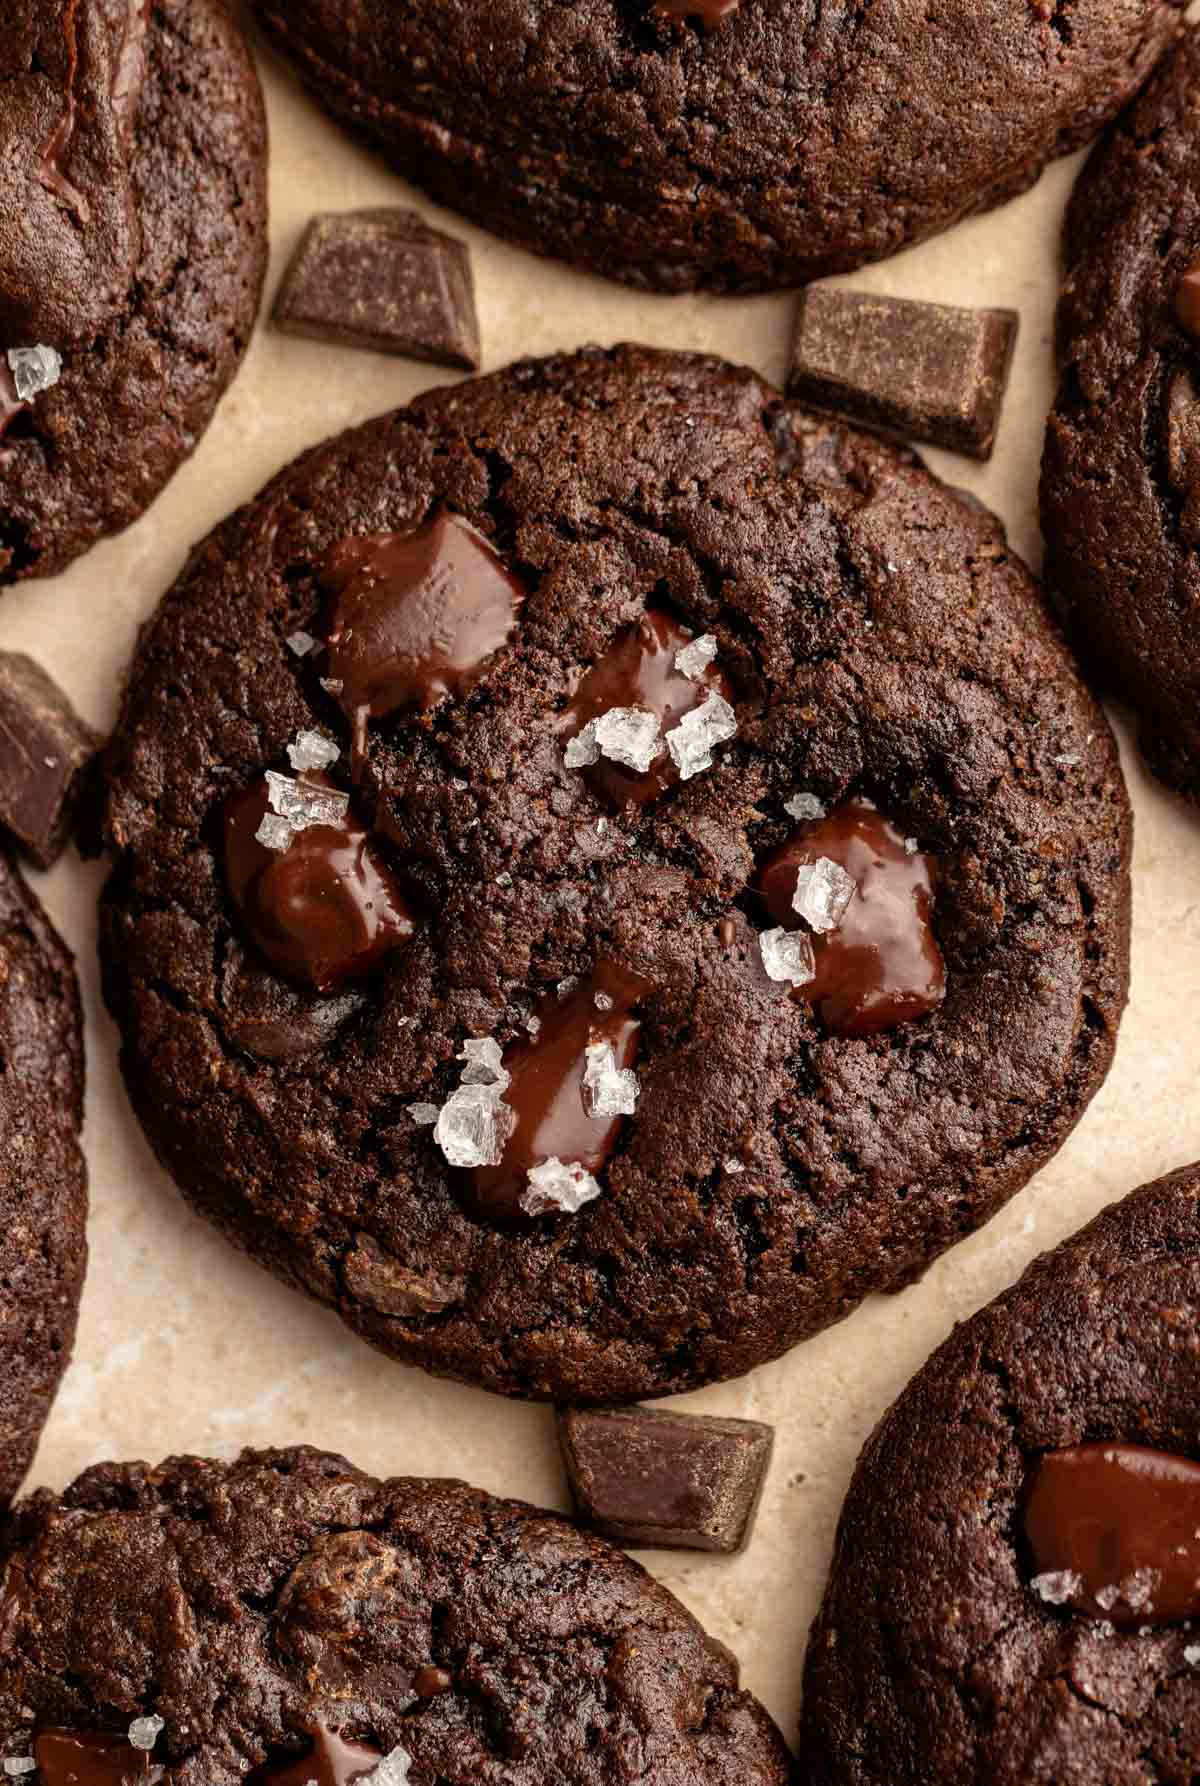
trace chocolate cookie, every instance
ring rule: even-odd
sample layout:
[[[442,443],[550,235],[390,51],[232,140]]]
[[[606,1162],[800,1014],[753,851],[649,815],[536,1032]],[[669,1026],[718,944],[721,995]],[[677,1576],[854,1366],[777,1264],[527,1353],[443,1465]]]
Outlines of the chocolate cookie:
[[[1059,312],[1060,391],[1048,430],[1041,491],[1048,576],[1078,650],[1099,681],[1136,709],[1142,750],[1156,775],[1193,801],[1200,799],[1200,630],[1196,618],[1200,584],[1200,277],[1200,121],[1193,102],[1200,75],[1200,35],[1193,29],[1088,163],[1071,203],[1066,230],[1067,277]]]
[[[714,360],[626,347],[531,363],[430,396],[308,453],[203,544],[143,637],[108,760],[107,834],[115,862],[103,909],[103,966],[130,1095],[156,1149],[189,1198],[244,1248],[394,1356],[511,1393],[585,1401],[663,1394],[745,1371],[841,1317],[873,1290],[899,1287],[991,1214],[1059,1146],[1106,1072],[1127,987],[1129,813],[1111,734],[995,519],[937,483],[910,454],[792,411],[758,377]]]
[[[10,1516],[0,1616],[0,1751],[9,1760],[34,1758],[39,1786],[115,1786],[123,1780],[174,1786],[344,1786],[374,1778],[376,1786],[471,1786],[493,1780],[511,1786],[620,1786],[636,1778],[664,1786],[787,1786],[788,1752],[763,1707],[739,1689],[737,1661],[634,1561],[555,1516],[448,1481],[371,1479],[337,1456],[307,1449],[247,1452],[234,1464],[175,1458],[160,1466],[106,1464],[90,1470],[61,1496],[41,1491]]]
[[[397,168],[443,203],[523,246],[647,288],[730,291],[781,288],[879,259],[1027,188],[1050,158],[1086,140],[1137,88],[1180,24],[1182,0],[1074,0],[1069,9],[1040,0],[997,0],[931,12],[923,0],[826,0],[575,0],[408,0],[255,0],[256,13],[328,110],[382,147]]]
[[[1007,1786],[1126,1786],[1191,1781],[1200,1767],[1200,1414],[1195,1367],[1200,1337],[1200,1170],[1191,1167],[1144,1188],[1031,1266],[1019,1284],[954,1333],[891,1410],[863,1452],[841,1520],[831,1580],[809,1647],[802,1752],[810,1786],[954,1786],[971,1779]]]
[[[72,1348],[85,1265],[86,1172],[78,1141],[83,1115],[84,1064],[79,999],[71,957],[14,868],[0,854],[0,1501],[7,1502],[25,1475]]]
[[[135,521],[195,447],[242,358],[257,312],[266,265],[265,119],[257,76],[224,0],[35,0],[5,25],[0,48],[0,480],[0,584],[59,571],[99,539]]]

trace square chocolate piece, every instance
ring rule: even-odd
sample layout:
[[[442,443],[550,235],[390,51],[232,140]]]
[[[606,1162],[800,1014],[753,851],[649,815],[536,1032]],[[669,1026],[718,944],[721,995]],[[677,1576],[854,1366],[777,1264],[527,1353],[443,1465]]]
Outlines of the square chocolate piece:
[[[48,869],[59,859],[74,829],[80,805],[101,741],[80,718],[65,695],[35,661],[23,654],[0,653],[0,827],[8,831],[18,846],[39,868]]]
[[[284,332],[468,370],[480,368],[480,341],[472,270],[466,245],[428,226],[415,212],[379,209],[313,217],[284,276],[275,308],[275,323]]]
[[[559,1410],[559,1435],[578,1517],[604,1537],[626,1546],[678,1548],[733,1554],[747,1547],[765,1484],[774,1444],[774,1429],[756,1422],[628,1407]]]
[[[891,436],[927,442],[980,459],[989,459],[993,450],[1019,326],[1018,314],[1004,309],[974,310],[815,286],[802,293],[787,394],[805,406],[843,418]]]

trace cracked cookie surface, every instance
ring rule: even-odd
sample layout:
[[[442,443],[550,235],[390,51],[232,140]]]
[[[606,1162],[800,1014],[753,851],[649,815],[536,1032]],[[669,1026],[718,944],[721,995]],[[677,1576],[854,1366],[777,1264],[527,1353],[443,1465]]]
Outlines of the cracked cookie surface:
[[[1200,335],[1186,327],[1177,304],[1184,278],[1200,258],[1200,124],[1193,101],[1200,76],[1200,31],[1192,30],[1087,164],[1070,205],[1065,236],[1067,275],[1058,315],[1059,394],[1049,422],[1042,482],[1042,516],[1047,545],[1047,579],[1081,656],[1104,687],[1131,703],[1138,715],[1141,747],[1153,772],[1193,802],[1200,801],[1200,742],[1197,604],[1200,600]]]
[[[747,290],[788,287],[882,257],[1028,187],[1049,158],[1081,144],[1138,88],[1179,25],[1182,0],[990,0],[933,9],[922,0],[741,0],[713,30],[703,30],[690,8],[627,0],[418,0],[397,8],[394,0],[255,0],[256,13],[326,108],[372,141],[434,198],[521,245],[651,289]]]
[[[59,572],[102,537],[128,526],[141,515],[196,446],[242,358],[257,312],[266,266],[266,122],[257,74],[224,0],[153,0],[146,35],[144,79],[131,125],[129,168],[136,233],[131,282],[93,335],[62,342],[62,377],[4,424],[4,391],[0,387],[0,585]],[[31,343],[0,339],[0,350]],[[60,340],[38,341],[58,350]]]
[[[84,1071],[81,1011],[72,960],[38,903],[7,859],[0,854],[0,1385],[0,1503],[13,1495],[27,1469],[72,1347],[85,1268],[87,1200],[85,1167],[78,1140],[83,1118]]]
[[[138,1716],[163,1719],[153,1756],[174,1786],[241,1786],[251,1768],[264,1784],[289,1761],[299,1769],[318,1725],[381,1755],[403,1749],[415,1783],[610,1786],[640,1778],[665,1786],[785,1786],[791,1769],[783,1742],[761,1705],[739,1689],[737,1661],[635,1562],[560,1518],[450,1481],[372,1479],[327,1452],[298,1449],[244,1453],[235,1464],[176,1458],[160,1466],[100,1464],[59,1496],[44,1490],[17,1508],[9,1522],[0,1610],[0,1746],[6,1756],[27,1756],[45,1728],[123,1733]]]
[[[872,1291],[900,1287],[997,1209],[1058,1148],[1108,1069],[1127,984],[1129,812],[1111,733],[995,519],[944,487],[906,453],[793,412],[756,376],[711,359],[625,348],[527,364],[432,395],[309,452],[202,545],[143,636],[107,764],[107,836],[114,863],[101,918],[106,997],[122,1031],[124,1078],[152,1144],[189,1199],[244,1249],[395,1357],[512,1394],[594,1400],[664,1394],[742,1373],[840,1318]],[[458,1087],[465,1041],[519,1050],[539,1001],[605,958],[639,979],[638,1100],[600,1174],[602,1193],[576,1214],[505,1226],[480,1213],[419,1117]],[[863,796],[938,863],[932,923],[945,965],[945,998],[929,1016],[879,1035],[839,1036],[764,972],[758,870],[796,830],[784,807],[801,791],[827,807]],[[514,632],[463,696],[369,722],[357,784],[349,776],[350,729],[317,652],[298,658],[286,640],[323,631],[320,567],[344,536],[419,529],[440,508],[476,528],[526,591]],[[412,936],[366,978],[321,997],[276,972],[248,937],[223,875],[220,820],[227,803],[314,725],[344,750],[332,770],[414,918]],[[566,758],[561,720],[591,668],[650,609],[715,640],[738,726],[705,771],[616,808]]]
[[[830,1583],[808,1650],[802,1744],[809,1786],[941,1786],[982,1779],[1000,1786],[1184,1786],[1200,1767],[1200,1657],[1193,1626],[1157,1621],[1152,1609],[1116,1630],[1112,1622],[1075,1614],[1054,1576],[1037,1579],[1024,1528],[1030,1477],[1042,1455],[1105,1442],[1195,1458],[1200,1452],[1200,1414],[1196,1394],[1197,1311],[1200,1306],[1200,1171],[1193,1166],[1142,1189],[1030,1267],[1018,1285],[955,1332],[891,1409],[863,1452],[841,1519]],[[1095,1509],[1101,1528],[1110,1508]]]

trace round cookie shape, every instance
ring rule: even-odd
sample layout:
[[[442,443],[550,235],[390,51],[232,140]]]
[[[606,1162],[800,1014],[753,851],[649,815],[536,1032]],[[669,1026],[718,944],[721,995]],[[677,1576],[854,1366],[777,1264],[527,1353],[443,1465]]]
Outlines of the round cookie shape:
[[[46,3],[33,7],[47,45],[67,32],[67,42],[110,44],[111,66],[80,59],[73,88],[66,76],[47,95],[43,74],[14,75],[13,85],[29,102],[29,130],[55,125],[57,183],[49,193],[34,173],[27,182],[41,203],[85,208],[73,255],[50,234],[22,264],[25,237],[6,255],[7,233],[0,224],[0,278],[30,281],[30,289],[0,292],[0,311],[15,334],[0,325],[0,585],[59,572],[103,536],[119,531],[141,515],[197,445],[240,362],[257,314],[266,267],[266,121],[256,71],[224,0],[91,0],[79,7]],[[8,352],[50,349],[62,363],[37,380],[16,379]],[[91,141],[102,100],[115,92],[116,116],[103,143],[111,168]],[[114,205],[124,153],[128,206]],[[41,38],[26,48],[31,67],[40,67]],[[93,180],[114,216],[88,199]],[[35,325],[48,331],[30,341],[22,330]]]
[[[1061,385],[1047,432],[1040,504],[1047,544],[1047,579],[1079,654],[1098,682],[1135,708],[1145,760],[1163,781],[1192,801],[1200,800],[1200,742],[1197,601],[1200,596],[1200,505],[1200,318],[1194,307],[1195,267],[1200,257],[1200,127],[1193,101],[1200,70],[1200,35],[1193,28],[1089,160],[1070,204],[1065,237],[1067,272],[1057,323]]]
[[[39,1759],[39,1786],[66,1786],[70,1744],[150,1740],[151,1753],[128,1776],[178,1786],[345,1785],[395,1757],[386,1777],[458,1786],[499,1778],[515,1786],[616,1786],[638,1776],[662,1786],[787,1786],[791,1760],[767,1712],[738,1685],[738,1664],[654,1578],[621,1552],[553,1515],[449,1481],[369,1478],[339,1457],[306,1448],[245,1453],[235,1463],[176,1457],[159,1466],[100,1464],[59,1495],[41,1490],[12,1514],[0,1603],[0,1754]],[[80,1786],[117,1786],[121,1772],[81,1775]]]
[[[72,958],[14,867],[0,854],[0,1160],[0,1502],[7,1503],[27,1471],[73,1345],[86,1261],[87,1186],[79,1138],[83,1117],[84,1059],[79,999]]]
[[[186,1195],[239,1245],[395,1357],[515,1395],[594,1401],[664,1394],[742,1373],[840,1318],[873,1290],[900,1287],[997,1209],[1061,1143],[1107,1071],[1127,987],[1129,811],[1111,733],[995,519],[943,487],[911,455],[791,411],[760,378],[712,359],[622,347],[528,364],[427,397],[309,452],[204,544],[144,635],[107,762],[106,832],[114,863],[101,918],[106,997],[122,1032],[125,1082],[153,1146]],[[340,755],[325,771],[395,878],[414,932],[333,1006],[270,966],[232,902],[222,863],[222,813],[315,728]],[[321,650],[297,656],[288,639],[329,637],[328,558],[344,539],[418,531],[443,510],[482,534],[523,591],[516,625],[463,692],[367,720],[361,746]],[[930,879],[902,880],[913,923],[929,923],[943,979],[914,1020],[851,1036],[824,1022],[833,987],[814,1003],[767,967],[809,936],[777,923],[758,889],[762,870],[807,818],[867,799],[930,864]],[[683,766],[649,798],[615,799],[563,714],[650,613],[667,613],[690,637],[683,663],[724,679],[665,736]],[[501,1143],[538,1172],[525,1189],[473,1169]],[[567,1073],[586,1105],[594,1151],[559,1098]],[[631,706],[616,731],[615,751],[657,717]],[[730,717],[694,749],[702,714]],[[577,1022],[576,1002],[590,989],[596,1022]]]
[[[1032,1265],[1018,1284],[950,1336],[889,1412],[862,1453],[841,1519],[830,1582],[807,1652],[802,1750],[810,1786],[941,1786],[976,1778],[1004,1786],[1133,1786],[1192,1778],[1200,1762],[1200,1682],[1195,1617],[1200,1610],[1200,1419],[1195,1368],[1200,1302],[1200,1169],[1192,1167],[1144,1187]]]
[[[704,7],[639,0],[361,0],[255,0],[256,14],[323,104],[438,200],[515,243],[641,287],[670,291],[780,289],[877,260],[1025,189],[1051,157],[1083,142],[1133,94],[1179,28],[1181,0],[1075,0],[1069,9],[1023,0],[988,0],[931,13],[923,1],[709,0]]]

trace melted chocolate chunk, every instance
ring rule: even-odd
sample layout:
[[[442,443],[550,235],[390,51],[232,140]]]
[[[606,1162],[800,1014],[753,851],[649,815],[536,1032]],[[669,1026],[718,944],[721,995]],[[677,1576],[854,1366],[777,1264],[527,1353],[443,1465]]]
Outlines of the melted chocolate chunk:
[[[902,836],[867,799],[844,802],[824,819],[805,825],[769,859],[760,876],[760,890],[774,924],[799,929],[803,921],[792,905],[800,868],[825,858],[839,865],[856,884],[857,891],[834,930],[813,936],[816,976],[794,994],[816,1005],[824,1025],[837,1035],[865,1037],[923,1017],[941,1004],[945,996],[945,966],[932,927],[934,863],[929,856],[909,851]]]
[[[42,869],[49,869],[59,859],[76,825],[90,786],[100,740],[80,718],[63,692],[34,660],[20,653],[0,652],[0,827],[11,835],[20,850]]]
[[[661,16],[681,20],[697,18],[706,30],[714,30],[737,10],[742,0],[655,0],[654,11]]]
[[[122,39],[113,74],[112,87],[113,108],[127,144],[130,140],[145,78],[148,27],[152,0],[129,0]]]
[[[583,1083],[589,1045],[607,1042],[613,1049],[617,1070],[632,1068],[637,1058],[641,1023],[631,1014],[651,983],[612,961],[599,961],[590,977],[564,998],[552,993],[539,1007],[540,1028],[536,1036],[516,1044],[504,1054],[503,1065],[512,1078],[503,1098],[518,1118],[498,1166],[474,1168],[469,1175],[476,1204],[484,1215],[500,1221],[522,1216],[520,1202],[530,1169],[554,1157],[598,1175],[611,1153],[624,1119],[618,1115],[591,1116]]]
[[[262,776],[227,800],[223,813],[225,870],[230,892],[244,924],[263,954],[281,971],[325,994],[367,974],[411,937],[415,925],[396,878],[353,813],[337,825],[316,825],[294,835],[286,851],[273,851],[258,841],[256,833],[270,809],[268,784]],[[308,783],[330,787],[326,777],[309,773]]]
[[[157,1786],[164,1778],[164,1767],[152,1761],[148,1753],[130,1745],[123,1735],[52,1730],[39,1735],[35,1742],[38,1786]]]
[[[1025,1528],[1039,1576],[1059,1576],[1052,1600],[1087,1616],[1125,1626],[1172,1623],[1200,1615],[1200,1462],[1136,1445],[1091,1442],[1045,1455],[1037,1466],[1026,1507]]]
[[[420,1669],[414,1679],[413,1688],[417,1695],[423,1699],[433,1698],[451,1690],[454,1683],[451,1673],[440,1666],[429,1665]]]
[[[1196,261],[1187,268],[1176,287],[1174,305],[1176,317],[1183,329],[1195,339],[1200,340],[1200,261]]]
[[[485,537],[458,516],[444,512],[411,533],[349,536],[330,550],[321,579],[335,600],[328,631],[327,679],[341,686],[337,697],[353,726],[356,757],[365,753],[367,722],[404,708],[431,709],[445,696],[464,697],[480,678],[488,662],[511,638],[525,594],[524,586],[507,570]]]
[[[248,1786],[315,1786],[353,1786],[354,1782],[373,1772],[382,1760],[381,1752],[361,1744],[347,1741],[319,1721],[306,1729],[313,1745],[302,1757],[265,1764],[248,1777]]]
[[[637,708],[656,714],[663,738],[662,752],[645,774],[603,757],[581,771],[593,791],[616,807],[631,803],[645,806],[678,780],[678,770],[665,744],[665,735],[715,693],[732,702],[734,693],[728,679],[715,663],[710,663],[695,681],[676,668],[676,653],[693,641],[694,635],[662,611],[653,611],[618,636],[605,656],[587,673],[558,723],[560,735],[566,742],[580,734],[587,724],[615,708]]]

